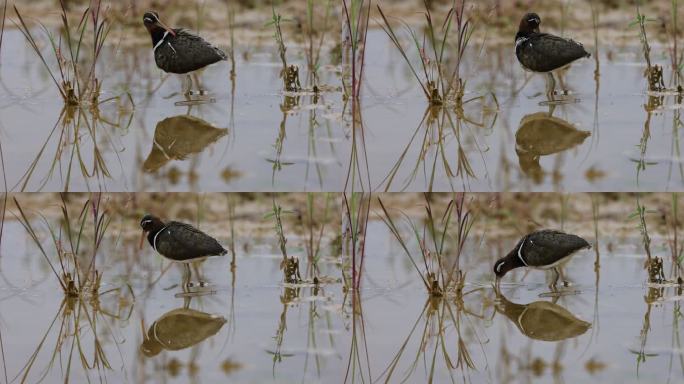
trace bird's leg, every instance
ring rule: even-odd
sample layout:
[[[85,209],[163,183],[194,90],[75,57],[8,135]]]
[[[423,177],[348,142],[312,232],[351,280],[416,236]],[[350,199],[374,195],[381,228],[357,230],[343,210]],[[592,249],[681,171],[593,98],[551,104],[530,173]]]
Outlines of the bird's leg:
[[[196,71],[192,73],[192,76],[193,78],[198,91],[198,94],[201,95],[205,94],[206,92],[203,88],[200,81],[197,71]]]
[[[188,290],[192,285],[190,281],[191,277],[191,272],[190,267],[188,263],[184,263],[184,269],[185,271],[183,279],[183,284],[184,292],[187,292]]]
[[[546,93],[549,101],[553,101],[553,98],[555,90],[555,79],[552,72],[547,72]]]
[[[558,267],[558,270],[561,282],[562,282],[563,286],[568,287],[569,285],[568,281],[565,278],[563,274],[563,271],[561,267]]]
[[[554,292],[555,292],[557,287],[557,283],[559,279],[559,275],[560,275],[557,267],[554,267],[553,269],[554,275],[554,279],[553,277],[551,284],[550,282],[549,288]]]
[[[189,98],[192,94],[192,80],[190,76],[191,75],[186,75],[184,82],[184,86],[183,93],[186,98]]]
[[[198,283],[199,287],[205,287],[209,284],[206,282],[205,282],[201,273],[200,264],[200,262],[195,262],[197,263],[193,263],[193,267],[195,271],[196,275],[198,279]]]

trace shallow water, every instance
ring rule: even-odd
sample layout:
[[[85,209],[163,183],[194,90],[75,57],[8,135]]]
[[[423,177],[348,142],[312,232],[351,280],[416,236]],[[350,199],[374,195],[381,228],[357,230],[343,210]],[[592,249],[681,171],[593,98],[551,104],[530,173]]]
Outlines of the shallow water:
[[[13,190],[126,191],[267,191],[333,191],[342,189],[346,153],[344,135],[337,117],[341,112],[340,93],[322,92],[315,101],[311,93],[289,97],[282,94],[276,52],[264,47],[245,48],[250,61],[244,61],[243,55],[236,56],[238,70],[233,90],[227,63],[210,66],[203,72],[202,81],[214,102],[179,106],[174,104],[182,101],[180,77],[174,75],[167,77],[156,67],[150,47],[109,49],[102,59],[101,72],[106,73],[101,100],[121,96],[120,102],[112,101],[101,105],[98,112],[102,119],[95,119],[90,109],[69,111],[70,122],[63,125],[62,100],[19,31],[9,30],[5,36],[5,50],[17,55],[3,55],[1,78],[6,91],[0,96],[2,136],[9,144],[4,148],[8,181]],[[333,68],[324,66],[319,74],[322,84],[338,84]],[[192,115],[193,121],[182,121]],[[130,103],[127,91],[135,104]]]
[[[309,285],[283,287],[277,248],[270,239],[248,240],[250,252],[239,252],[237,274],[230,274],[230,257],[213,258],[205,262],[202,273],[213,293],[186,299],[178,296],[181,268],[173,267],[159,279],[161,260],[146,243],[142,250],[137,250],[137,241],[125,241],[118,245],[116,237],[107,239],[99,267],[104,273],[102,292],[117,290],[100,295],[97,312],[93,302],[75,300],[61,307],[64,296],[54,276],[19,223],[7,222],[1,255],[15,255],[2,258],[0,271],[4,282],[0,289],[2,334],[9,379],[19,374],[37,349],[35,364],[26,377],[26,382],[34,382],[45,373],[49,382],[58,382],[69,373],[71,382],[99,381],[116,382],[233,382],[248,383],[269,381],[287,383],[336,381],[345,374],[345,352],[349,341],[341,285],[332,281],[316,289]],[[79,345],[89,366],[95,361],[93,328],[102,349],[101,369],[84,370],[78,351]],[[74,339],[73,323],[81,307],[79,342],[72,354],[71,370],[66,367]],[[320,263],[321,275],[336,274],[331,264],[335,259],[324,253]],[[62,324],[64,344],[51,367],[49,365]],[[293,244],[299,244],[297,237],[289,236]],[[102,368],[105,359],[111,368]],[[41,340],[46,334],[46,341],[40,346]]]
[[[25,374],[23,368],[38,350],[26,380],[32,382],[45,373],[50,383],[69,373],[72,382],[105,379],[110,382],[209,382],[229,380],[233,382],[322,383],[369,379],[382,382],[427,382],[434,363],[434,382],[462,381],[483,382],[608,382],[613,383],[680,382],[684,368],[680,331],[682,293],[674,288],[650,289],[644,285],[643,258],[638,238],[601,239],[601,266],[597,284],[592,250],[575,256],[564,271],[571,284],[560,297],[543,297],[548,291],[544,273],[515,271],[505,277],[499,299],[493,292],[490,268],[495,259],[505,254],[516,239],[487,237],[483,243],[471,241],[466,245],[462,266],[468,273],[464,296],[430,300],[411,264],[381,221],[369,222],[364,278],[359,295],[345,295],[340,282],[339,259],[325,253],[319,265],[326,282],[317,289],[310,285],[283,285],[278,250],[269,233],[239,240],[236,274],[230,272],[230,257],[212,258],[204,263],[202,272],[211,292],[188,300],[178,296],[181,270],[174,266],[160,277],[161,260],[147,244],[139,251],[135,239],[108,236],[97,265],[104,275],[99,301],[63,301],[63,294],[49,268],[20,224],[10,220],[6,225],[2,245],[0,301],[3,345],[10,379]],[[101,346],[100,368],[84,369],[79,357],[79,345],[89,366],[98,361],[95,357],[93,329]],[[302,253],[300,239],[289,233],[290,254]],[[63,344],[49,367],[61,329]],[[79,339],[74,338],[75,314],[80,312]],[[70,369],[67,363],[72,345],[76,347]],[[105,360],[111,369],[101,368]]]
[[[662,296],[655,294],[650,306],[644,301],[649,292],[643,284],[643,262],[638,239],[600,239],[604,245],[613,242],[612,252],[601,246],[601,265],[598,286],[593,268],[595,254],[591,251],[576,255],[564,270],[571,286],[561,290],[572,293],[556,298],[538,296],[549,292],[543,271],[515,271],[504,278],[501,291],[503,298],[497,299],[492,286],[490,269],[496,259],[506,254],[515,239],[487,239],[482,246],[468,243],[462,265],[467,272],[467,281],[462,300],[454,297],[430,301],[417,274],[396,242],[391,241],[391,235],[382,222],[371,222],[367,245],[367,276],[361,298],[371,370],[374,380],[394,382],[426,382],[434,363],[434,382],[512,382],[598,382],[617,383],[662,382],[681,383],[684,367],[681,345],[681,328],[681,293],[668,287]],[[472,367],[458,366],[460,341],[464,346],[460,352],[470,356]],[[645,344],[642,349],[640,335],[646,315],[650,321]],[[637,365],[637,354],[645,353],[646,359]],[[394,359],[398,362],[389,376]],[[449,359],[453,368],[447,369]]]
[[[156,67],[148,46],[107,50],[99,72],[105,74],[102,99],[120,96],[119,100],[103,104],[95,117],[90,110],[62,112],[62,102],[45,71],[18,31],[8,30],[5,36],[6,52],[14,52],[3,56],[0,130],[4,143],[7,178],[12,190],[200,191],[340,191],[344,189],[352,143],[348,105],[343,104],[338,66],[327,65],[320,70],[321,84],[331,88],[316,100],[311,94],[283,96],[275,51],[270,45],[238,48],[237,77],[232,90],[228,64],[213,65],[205,71],[202,78],[216,103],[178,107],[180,83],[174,76],[166,78]],[[485,47],[480,55],[474,48],[466,54],[462,72],[467,80],[466,100],[483,96],[466,104],[461,120],[452,107],[428,113],[423,95],[399,55],[382,31],[370,31],[365,84],[361,105],[371,188],[383,191],[461,190],[480,191],[585,191],[682,190],[684,170],[679,154],[680,106],[674,96],[647,98],[638,48],[610,48],[611,60],[602,52],[599,84],[594,81],[594,60],[584,60],[574,64],[564,79],[573,93],[565,99],[581,101],[555,107],[552,118],[548,118],[549,108],[538,104],[543,101],[544,77],[526,74],[517,63],[509,45]],[[293,47],[290,51],[293,63],[303,64],[304,56]],[[662,55],[654,54],[654,62],[665,62]],[[536,119],[537,129],[524,123]],[[637,179],[637,165],[644,165]]]
[[[532,75],[523,71],[514,55],[512,46],[485,47],[480,58],[474,49],[468,51],[462,71],[468,91],[463,100],[486,96],[465,105],[465,116],[470,122],[458,119],[456,111],[436,113],[435,122],[428,124],[425,97],[394,47],[380,31],[368,37],[375,48],[368,51],[366,94],[363,106],[363,115],[372,186],[382,190],[395,191],[453,190],[490,191],[589,191],[682,190],[683,180],[678,145],[681,135],[679,128],[681,102],[671,96],[656,100],[664,105],[651,112],[649,123],[650,133],[643,159],[647,165],[637,181],[636,162],[642,159],[639,146],[649,114],[644,108],[650,99],[643,93],[646,86],[638,48],[602,47],[599,84],[594,79],[595,61],[583,59],[572,66],[563,78],[572,95],[558,99],[579,101],[556,106],[552,115],[555,121],[542,120],[535,131],[525,123],[532,118],[549,118],[549,107],[538,105],[546,99],[544,75]],[[609,49],[612,58],[608,59],[605,54]],[[463,155],[459,161],[459,150]]]

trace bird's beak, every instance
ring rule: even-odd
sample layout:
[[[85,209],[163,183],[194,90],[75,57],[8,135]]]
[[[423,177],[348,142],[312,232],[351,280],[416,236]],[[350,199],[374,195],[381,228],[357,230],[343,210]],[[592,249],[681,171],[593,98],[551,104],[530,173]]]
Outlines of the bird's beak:
[[[144,229],[141,233],[139,244],[139,249],[142,249],[144,238],[147,232]]]
[[[175,37],[176,35],[176,33],[169,27],[160,20],[157,20],[156,24],[164,29],[168,32],[173,36]]]

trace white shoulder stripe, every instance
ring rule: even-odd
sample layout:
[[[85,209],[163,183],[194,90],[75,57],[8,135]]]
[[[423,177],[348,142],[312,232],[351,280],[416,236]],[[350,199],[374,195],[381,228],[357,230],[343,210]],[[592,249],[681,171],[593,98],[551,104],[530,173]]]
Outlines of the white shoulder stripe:
[[[164,42],[169,33],[169,31],[166,31],[163,36],[161,40],[160,39],[154,47],[153,50],[156,54],[156,51]]]
[[[524,265],[524,266],[528,267],[528,265],[523,258],[522,253],[521,255],[522,248],[525,242],[526,240],[527,242],[527,235],[521,242],[521,243],[518,249],[518,250],[517,254],[519,258]]]
[[[153,244],[152,244],[155,251],[155,252],[159,253],[157,249],[157,247],[156,243],[158,235],[166,229],[167,228],[166,226],[161,229],[161,230],[156,233],[153,239]]]

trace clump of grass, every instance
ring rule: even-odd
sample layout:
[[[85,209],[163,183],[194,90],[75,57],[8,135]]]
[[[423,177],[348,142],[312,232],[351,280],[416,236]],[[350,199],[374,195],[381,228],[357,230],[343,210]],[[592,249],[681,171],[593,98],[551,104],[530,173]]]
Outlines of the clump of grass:
[[[306,15],[306,26],[307,44],[306,57],[308,70],[313,75],[312,78],[314,85],[314,90],[318,89],[318,81],[317,74],[320,67],[321,50],[328,30],[328,25],[331,18],[332,4],[332,0],[307,0]],[[325,10],[321,25],[317,27],[315,20],[316,11],[316,4],[323,4]],[[315,37],[318,33],[318,38]]]
[[[299,269],[299,260],[293,256],[288,258],[287,249],[287,239],[285,236],[281,217],[283,213],[293,213],[288,211],[283,211],[280,205],[276,203],[275,198],[272,203],[272,211],[266,216],[274,218],[274,228],[276,235],[280,252],[283,258],[280,265],[280,269],[283,270],[284,276],[284,281],[289,284],[295,284],[302,281]]]
[[[379,5],[377,7],[383,22],[381,26],[401,55],[421,87],[430,105],[442,105],[449,99],[455,100],[459,105],[462,101],[465,85],[460,73],[460,69],[463,56],[468,45],[474,29],[474,25],[469,17],[465,16],[465,7],[468,0],[454,1],[439,29],[434,21],[427,0],[424,0],[426,23],[426,32],[421,39],[415,31],[407,24],[403,24],[412,41],[420,64],[415,65],[407,48],[403,46],[398,35]],[[456,48],[454,69],[450,72],[446,67],[448,56],[446,52],[452,27],[456,27]]]
[[[653,211],[649,211],[641,202],[639,195],[637,193],[635,211],[630,214],[629,219],[634,219],[638,220],[637,226],[641,234],[643,247],[647,257],[644,267],[647,271],[650,283],[661,283],[665,280],[663,270],[663,263],[662,258],[653,256],[651,252],[651,241],[646,220],[646,213],[653,213]]]
[[[682,71],[684,71],[684,53],[679,53],[678,38],[679,36],[678,19],[679,10],[678,5],[678,0],[672,0],[671,2],[672,32],[672,48],[670,52],[671,54],[671,63],[674,75],[675,85],[680,93],[682,93]]]
[[[345,289],[359,290],[362,277],[365,255],[365,248],[366,234],[369,217],[371,198],[371,193],[356,192],[351,194],[351,199],[348,198],[346,193],[343,194],[344,204],[344,211],[343,215],[345,222],[345,227],[343,231],[345,241],[343,249],[344,253],[351,260],[351,277],[344,275]],[[343,275],[345,273],[343,267]]]
[[[403,236],[400,229],[380,199],[378,200],[384,215],[381,218],[409,258],[414,268],[419,275],[429,295],[436,297],[440,297],[451,291],[461,292],[465,282],[465,274],[460,268],[460,260],[464,246],[474,222],[473,217],[465,205],[465,194],[459,194],[455,199],[451,199],[438,221],[433,212],[430,194],[425,194],[426,210],[425,222],[421,228],[412,221],[406,214],[402,213],[411,230],[416,242],[419,246],[421,260],[417,260],[410,248],[408,239]],[[450,234],[452,219],[456,220],[455,237],[450,238],[455,242],[455,248],[449,252],[446,247]],[[452,258],[448,255],[452,252],[456,253]]]
[[[347,52],[344,56],[351,70],[351,84],[345,83],[345,76],[343,76],[343,81],[344,95],[345,99],[358,99],[360,96],[365,64],[365,53],[370,14],[372,0],[343,0],[343,13],[344,33],[345,39],[344,44],[347,48]],[[358,115],[353,110],[358,107],[353,102],[352,107],[352,115]]]
[[[682,263],[684,260],[684,248],[680,243],[678,235],[679,223],[678,213],[679,197],[677,193],[672,193],[671,200],[671,216],[670,220],[671,236],[668,242],[670,250],[673,273],[673,279],[681,282],[682,270]]]
[[[630,23],[630,27],[637,26],[639,27],[639,34],[642,45],[642,50],[647,66],[645,74],[648,83],[649,91],[654,92],[659,92],[665,90],[662,67],[658,65],[652,65],[650,54],[651,54],[651,50],[646,31],[646,23],[654,20],[646,18],[641,12],[638,0],[636,6],[636,18]]]
[[[307,254],[308,266],[308,271],[307,275],[311,277],[316,284],[319,280],[318,277],[320,273],[318,265],[320,258],[321,244],[325,230],[328,221],[331,204],[331,194],[327,193],[324,194],[324,207],[322,213],[317,210],[316,203],[318,194],[312,193],[307,193],[305,223],[307,230],[307,238],[305,244]]]
[[[61,222],[59,228],[55,228],[45,217],[41,215],[42,220],[51,237],[51,249],[44,245],[36,229],[17,199],[13,198],[20,215],[15,215],[40,251],[50,267],[67,297],[82,297],[82,295],[88,295],[93,297],[98,295],[102,275],[95,267],[95,263],[100,247],[109,227],[111,218],[102,205],[102,195],[98,194],[86,201],[73,222],[73,216],[69,211],[66,200],[65,195],[61,193]],[[92,237],[88,239],[86,234],[87,226],[92,228]],[[88,264],[84,269],[81,264],[83,260],[87,260]],[[91,241],[87,250],[85,244],[87,240]],[[55,261],[51,254],[56,254],[57,260]]]
[[[65,0],[60,0],[61,16],[61,31],[57,37],[41,22],[37,22],[50,44],[49,53],[45,53],[41,50],[39,42],[32,33],[30,28],[16,6],[13,6],[19,22],[14,23],[22,33],[33,50],[43,63],[64,101],[68,105],[78,105],[85,103],[98,104],[101,84],[96,76],[96,66],[111,28],[111,24],[102,9],[100,0],[90,0],[89,6],[83,13],[75,27],[69,20]],[[92,37],[90,57],[86,58],[87,47],[85,41],[87,37]]]
[[[295,65],[288,65],[286,55],[287,49],[285,45],[281,25],[284,20],[280,14],[276,13],[275,5],[272,5],[272,20],[266,26],[274,26],[274,38],[278,47],[278,52],[282,63],[282,67],[280,75],[283,80],[285,92],[297,92],[302,89],[299,78],[299,68]]]

